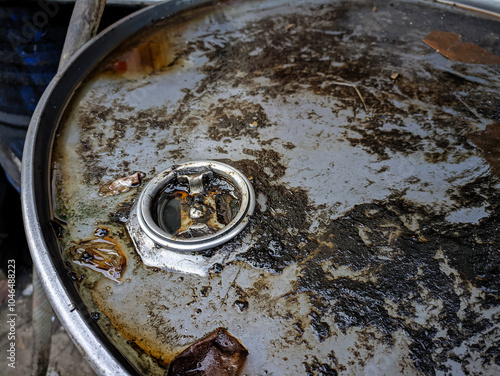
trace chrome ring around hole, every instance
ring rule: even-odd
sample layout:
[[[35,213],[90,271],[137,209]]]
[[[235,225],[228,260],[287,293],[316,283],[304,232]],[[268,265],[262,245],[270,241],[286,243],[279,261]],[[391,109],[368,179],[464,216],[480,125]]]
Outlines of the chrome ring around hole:
[[[193,161],[165,170],[153,178],[144,188],[138,198],[137,205],[137,217],[140,227],[145,234],[157,244],[173,251],[184,252],[197,252],[209,249],[225,243],[240,233],[247,224],[255,206],[255,193],[249,180],[238,170],[233,167],[223,163],[214,161]],[[177,177],[178,173],[184,170],[202,169],[208,167],[216,174],[230,181],[241,193],[241,205],[236,215],[222,230],[210,235],[183,239],[164,230],[155,222],[151,213],[154,201],[167,184]]]

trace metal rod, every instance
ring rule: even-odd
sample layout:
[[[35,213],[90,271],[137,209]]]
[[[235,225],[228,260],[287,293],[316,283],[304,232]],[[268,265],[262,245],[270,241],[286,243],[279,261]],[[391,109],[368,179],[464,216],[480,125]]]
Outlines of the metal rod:
[[[65,66],[70,57],[74,55],[74,53],[96,34],[106,2],[106,0],[77,0],[75,4],[66,37],[61,57],[58,71],[60,72]]]

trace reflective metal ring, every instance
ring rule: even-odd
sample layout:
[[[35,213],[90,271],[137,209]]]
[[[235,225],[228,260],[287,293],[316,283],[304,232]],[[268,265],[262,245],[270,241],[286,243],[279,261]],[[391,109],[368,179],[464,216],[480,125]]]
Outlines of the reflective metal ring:
[[[213,161],[193,161],[165,170],[153,178],[144,188],[138,198],[137,205],[137,220],[143,232],[157,244],[171,250],[181,252],[197,252],[209,249],[225,243],[240,233],[247,224],[250,216],[253,212],[255,205],[255,193],[249,180],[238,170],[224,163]],[[159,226],[155,220],[152,211],[155,201],[169,183],[183,174],[195,171],[206,171],[207,169],[231,183],[239,192],[241,196],[241,203],[238,211],[234,217],[225,227],[213,234],[190,238],[182,238],[167,231]]]

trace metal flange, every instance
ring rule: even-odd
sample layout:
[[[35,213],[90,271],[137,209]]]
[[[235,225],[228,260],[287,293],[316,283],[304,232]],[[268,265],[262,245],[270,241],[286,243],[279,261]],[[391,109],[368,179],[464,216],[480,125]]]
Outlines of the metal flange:
[[[207,258],[202,252],[228,242],[244,229],[255,207],[255,194],[251,183],[240,171],[224,163],[213,161],[194,161],[170,168],[157,175],[146,185],[132,208],[127,224],[127,228],[144,263],[149,266],[199,274],[205,274],[209,266],[216,262],[216,257]]]

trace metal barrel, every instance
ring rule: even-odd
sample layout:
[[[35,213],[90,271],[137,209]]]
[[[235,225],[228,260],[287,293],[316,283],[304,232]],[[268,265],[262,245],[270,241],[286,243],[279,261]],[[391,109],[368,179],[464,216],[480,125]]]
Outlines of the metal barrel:
[[[499,253],[500,153],[500,23],[497,16],[428,1],[259,1],[169,1],[146,8],[116,24],[80,49],[50,84],[31,121],[24,156],[22,196],[25,223],[33,259],[54,309],[97,373],[106,375],[238,374],[242,375],[473,374],[500,374]]]

